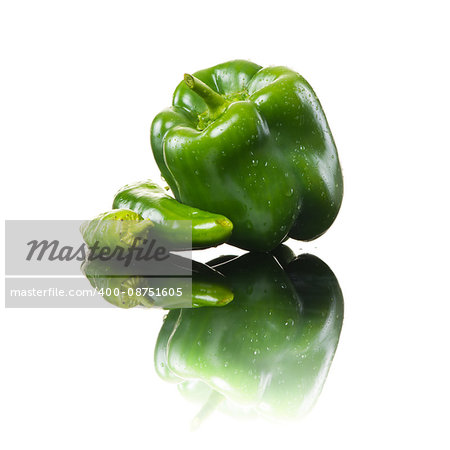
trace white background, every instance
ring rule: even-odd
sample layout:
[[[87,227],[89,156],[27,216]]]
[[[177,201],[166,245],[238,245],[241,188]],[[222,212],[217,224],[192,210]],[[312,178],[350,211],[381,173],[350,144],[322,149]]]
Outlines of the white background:
[[[448,2],[428,1],[325,2],[321,1],[196,2],[186,1],[73,1],[2,1],[0,13],[2,216],[9,219],[87,219],[110,208],[114,192],[125,183],[159,176],[149,147],[149,125],[156,112],[170,104],[171,93],[184,74],[232,59],[247,58],[261,65],[286,65],[300,72],[312,85],[324,106],[339,151],[345,179],[345,198],[339,218],[327,234],[309,245],[290,241],[296,252],[311,251],[329,264],[339,279],[345,298],[345,318],[340,344],[321,398],[312,413],[300,423],[277,425],[261,421],[242,423],[220,415],[211,418],[199,432],[189,433],[189,422],[196,410],[182,400],[175,387],[158,380],[153,369],[153,346],[163,315],[162,311],[123,310],[0,310],[2,415],[0,442],[3,449],[73,449],[226,448],[340,448],[449,448],[449,367],[450,322],[449,265],[449,110],[450,94]],[[227,253],[233,249],[221,247],[215,253]],[[214,252],[197,257],[206,261]]]

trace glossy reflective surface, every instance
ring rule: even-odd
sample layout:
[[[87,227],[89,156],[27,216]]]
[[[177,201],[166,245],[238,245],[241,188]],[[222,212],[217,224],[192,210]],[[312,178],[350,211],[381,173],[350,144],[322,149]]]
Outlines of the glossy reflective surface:
[[[331,270],[321,259],[309,254],[295,256],[290,248],[283,245],[271,254],[248,253],[238,257],[233,255],[217,257],[205,264],[172,255],[176,268],[183,267],[189,278],[154,278],[142,276],[143,270],[138,267],[119,269],[110,262],[86,261],[83,265],[83,271],[93,287],[111,304],[124,308],[139,306],[150,308],[157,307],[170,310],[164,318],[154,350],[155,371],[163,381],[175,384],[183,397],[198,404],[198,414],[192,418],[192,427],[198,427],[205,418],[218,410],[234,416],[261,416],[272,419],[293,419],[304,415],[312,408],[321,392],[337,348],[343,320],[344,302],[339,283]],[[183,285],[183,297],[162,298],[153,294],[159,286],[173,285],[173,289]],[[138,290],[145,290],[145,294],[137,294]]]
[[[247,254],[221,263],[220,259],[212,262],[213,267],[225,276],[234,293],[234,300],[223,308],[182,309],[170,311],[160,331],[155,350],[155,368],[161,378],[176,385],[184,398],[199,403],[199,412],[193,421],[194,427],[216,409],[235,415],[259,415],[275,419],[295,418],[308,412],[317,400],[327,376],[338,342],[343,320],[343,297],[337,279],[327,265],[317,257],[305,254],[291,260],[288,249],[279,252],[279,259],[269,254]]]

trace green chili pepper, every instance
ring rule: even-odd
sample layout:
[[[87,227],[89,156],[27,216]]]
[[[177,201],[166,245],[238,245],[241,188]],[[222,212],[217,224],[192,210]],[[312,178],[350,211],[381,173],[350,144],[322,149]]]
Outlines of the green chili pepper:
[[[94,219],[83,223],[80,230],[83,238],[89,247],[93,247],[96,243],[100,247],[107,247],[112,250],[118,247],[126,248],[133,244],[136,239],[145,239],[149,236],[149,232],[153,229],[154,225],[150,220],[144,218],[137,213],[128,209],[116,209],[101,214]]]
[[[235,60],[186,76],[176,89],[173,98],[173,105],[156,116],[151,127],[151,143],[154,156],[162,174],[178,200],[184,204],[225,215],[233,222],[234,228],[230,243],[247,250],[270,251],[288,237],[308,241],[321,235],[331,226],[339,211],[343,195],[343,180],[336,147],[321,104],[308,82],[299,74],[285,67],[263,67],[247,61]]]
[[[155,369],[164,380],[178,384],[180,391],[188,398],[205,402],[197,421],[217,407],[233,412],[239,411],[243,408],[271,418],[287,418],[305,414],[314,405],[326,379],[338,343],[343,317],[343,297],[337,279],[327,265],[315,256],[302,255],[289,262],[284,269],[271,254],[249,254],[229,260],[216,261],[214,268],[225,275],[234,293],[234,301],[220,310],[209,308],[198,310],[174,310],[169,313],[161,329],[155,348]]]
[[[225,242],[230,238],[233,226],[230,220],[223,216],[205,211],[182,204],[170,196],[160,187],[152,181],[148,180],[124,186],[116,195],[113,204],[113,208],[128,208],[139,214],[144,218],[149,219],[154,223],[156,232],[171,242],[184,248],[190,240],[194,249],[216,246]]]

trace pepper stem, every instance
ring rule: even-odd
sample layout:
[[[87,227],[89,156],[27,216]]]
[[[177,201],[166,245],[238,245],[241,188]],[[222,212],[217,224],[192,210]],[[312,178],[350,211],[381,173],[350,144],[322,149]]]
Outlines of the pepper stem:
[[[209,110],[211,119],[218,117],[225,109],[228,103],[221,95],[216,92],[203,82],[194,76],[189,74],[184,74],[184,80],[187,86],[196,93],[203,99],[207,106]]]
[[[219,405],[224,399],[223,395],[216,391],[212,391],[207,400],[205,404],[204,404],[199,412],[194,418],[191,423],[191,431],[194,431],[198,429],[205,419],[213,413]]]

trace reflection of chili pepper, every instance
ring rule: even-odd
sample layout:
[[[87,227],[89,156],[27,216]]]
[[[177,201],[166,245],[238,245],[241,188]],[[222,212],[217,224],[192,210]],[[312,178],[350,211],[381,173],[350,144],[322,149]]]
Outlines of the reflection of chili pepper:
[[[199,416],[205,415],[223,397],[222,405],[226,408],[246,407],[266,416],[281,418],[305,413],[311,408],[320,393],[336,350],[343,319],[343,298],[337,279],[325,263],[313,255],[302,255],[286,264],[285,270],[274,257],[268,254],[249,254],[220,263],[214,267],[226,277],[234,293],[234,301],[223,308],[182,309],[170,311],[161,329],[155,349],[155,365],[157,373],[165,380],[178,383],[180,390],[188,397],[207,402]]]
[[[99,291],[105,300],[114,305],[123,308],[131,308],[136,306],[155,307],[166,309],[181,308],[194,308],[206,306],[223,306],[232,301],[234,296],[228,281],[224,276],[212,268],[198,262],[171,255],[171,261],[178,261],[181,266],[186,268],[184,275],[177,277],[157,277],[145,276],[148,272],[148,262],[136,263],[128,267],[116,261],[101,261],[97,259],[92,260],[88,259],[82,264],[82,271],[95,289]]]

